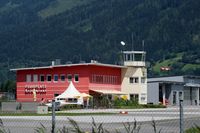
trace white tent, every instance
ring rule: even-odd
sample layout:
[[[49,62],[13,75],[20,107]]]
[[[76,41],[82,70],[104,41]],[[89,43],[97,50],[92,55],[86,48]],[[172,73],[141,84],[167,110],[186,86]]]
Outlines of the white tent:
[[[61,103],[62,105],[62,103],[65,104],[83,104],[83,97],[82,99],[81,94],[75,87],[71,81],[67,89],[61,94],[56,97],[55,96],[56,101],[60,101]],[[74,101],[71,102],[67,101],[69,102],[65,102],[65,99],[75,99],[76,98],[77,100],[77,102],[72,102]],[[75,97],[79,96],[81,97],[77,98]]]
[[[75,96],[81,96],[81,94],[75,87],[71,81],[68,87],[63,93],[56,97],[55,96],[56,99],[65,98],[75,98]]]

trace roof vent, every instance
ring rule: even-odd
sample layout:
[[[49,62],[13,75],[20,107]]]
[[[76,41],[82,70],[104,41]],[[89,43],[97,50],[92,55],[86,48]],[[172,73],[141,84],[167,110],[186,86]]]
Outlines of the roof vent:
[[[72,62],[71,61],[67,61],[66,64],[72,64]]]
[[[61,65],[61,59],[56,59],[55,61],[55,65]]]
[[[78,62],[82,64],[83,63],[87,63],[85,61],[82,61]]]
[[[52,66],[56,65],[55,64],[55,61],[52,61]]]
[[[97,63],[99,62],[95,60],[91,60],[91,63]]]

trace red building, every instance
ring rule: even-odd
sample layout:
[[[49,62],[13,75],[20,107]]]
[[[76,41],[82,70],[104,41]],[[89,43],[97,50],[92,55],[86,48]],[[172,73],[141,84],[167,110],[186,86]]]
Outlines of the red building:
[[[40,101],[43,99],[48,100],[52,100],[56,96],[64,92],[68,86],[71,81],[72,81],[74,85],[81,93],[85,93],[94,95],[99,92],[106,91],[110,93],[120,93],[121,89],[121,68],[125,68],[125,66],[110,65],[106,64],[96,63],[84,63],[80,64],[55,65],[43,67],[23,68],[16,69],[12,69],[12,71],[16,71],[17,75],[17,83],[16,94],[17,98],[16,98],[18,102],[27,102],[34,101],[33,91],[35,90],[36,94],[36,101]]]
[[[98,62],[76,64],[54,65],[42,67],[22,68],[15,69],[11,69],[12,71],[16,71],[17,83],[16,94],[18,102],[38,101],[51,100],[57,96],[65,91],[68,87],[70,82],[72,82],[77,90],[81,93],[89,94],[93,96],[93,100],[99,101],[99,98],[104,98],[100,96],[106,94],[107,98],[112,99],[114,95],[126,95],[128,99],[132,99],[136,100],[141,104],[147,104],[147,71],[145,63],[145,58],[146,52],[142,51],[123,51],[123,66],[106,64],[96,63]]]

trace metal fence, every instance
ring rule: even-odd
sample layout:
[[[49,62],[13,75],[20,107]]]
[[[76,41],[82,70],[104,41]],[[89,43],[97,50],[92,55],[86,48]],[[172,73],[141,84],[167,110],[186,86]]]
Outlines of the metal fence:
[[[73,132],[78,133],[183,133],[187,130],[193,127],[200,126],[200,110],[199,106],[186,106],[182,107],[181,101],[179,106],[170,106],[166,108],[134,109],[79,109],[73,110],[55,111],[55,105],[53,102],[52,110],[48,112],[51,115],[45,114],[41,114],[35,116],[31,114],[38,112],[37,111],[38,104],[34,103],[2,103],[1,120],[0,124],[1,128],[0,128],[3,133],[11,132],[12,133],[32,133],[36,132],[47,133],[69,133]],[[11,116],[5,115],[8,114],[14,114]],[[25,111],[27,115],[23,115]],[[200,132],[197,130],[192,132]],[[78,115],[73,115],[77,113]],[[80,114],[85,114],[81,116]]]

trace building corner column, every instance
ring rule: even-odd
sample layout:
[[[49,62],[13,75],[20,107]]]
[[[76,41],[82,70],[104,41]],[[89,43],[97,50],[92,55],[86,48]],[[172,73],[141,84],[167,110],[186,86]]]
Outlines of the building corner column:
[[[165,94],[166,90],[165,85],[164,83],[162,86],[163,99],[163,105],[166,105],[165,98],[166,100],[166,92]]]
[[[197,106],[199,106],[199,88],[197,88],[196,94]]]

